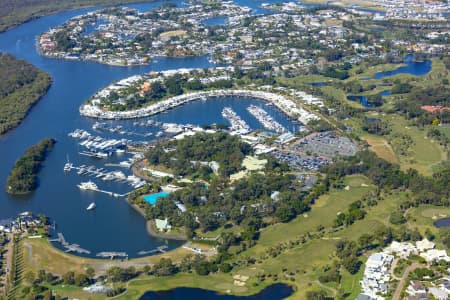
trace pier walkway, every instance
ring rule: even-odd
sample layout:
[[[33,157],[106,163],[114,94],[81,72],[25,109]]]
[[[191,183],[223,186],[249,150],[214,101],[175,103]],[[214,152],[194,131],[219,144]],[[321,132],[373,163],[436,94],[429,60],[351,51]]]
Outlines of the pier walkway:
[[[49,239],[50,242],[57,242],[61,244],[65,249],[65,252],[70,253],[68,252],[73,252],[81,254],[90,254],[90,251],[82,248],[77,244],[71,244],[67,242],[63,234],[62,233],[58,233],[58,238],[54,239]]]

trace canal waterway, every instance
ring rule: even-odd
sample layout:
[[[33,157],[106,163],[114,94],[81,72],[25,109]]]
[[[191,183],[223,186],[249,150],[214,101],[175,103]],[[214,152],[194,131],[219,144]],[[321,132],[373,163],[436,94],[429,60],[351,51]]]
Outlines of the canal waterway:
[[[63,167],[68,158],[75,165],[92,165],[98,168],[103,167],[109,171],[120,170],[129,175],[129,171],[119,167],[105,166],[105,163],[116,164],[129,158],[128,154],[114,155],[110,158],[101,160],[79,155],[79,151],[84,150],[75,139],[68,137],[68,133],[77,128],[86,130],[93,134],[108,138],[125,138],[135,140],[151,140],[161,128],[145,128],[133,125],[135,120],[107,122],[112,126],[120,125],[127,129],[142,133],[152,133],[152,137],[125,136],[114,133],[96,132],[91,127],[97,120],[80,117],[78,110],[79,106],[96,91],[112,82],[129,76],[146,72],[182,68],[204,68],[213,66],[206,57],[172,58],[157,58],[151,65],[145,66],[123,67],[111,66],[90,62],[51,59],[39,55],[35,46],[37,36],[75,16],[95,9],[84,9],[44,17],[24,24],[10,31],[0,34],[0,51],[8,52],[35,65],[49,73],[54,81],[48,92],[31,111],[19,127],[0,138],[0,184],[4,185],[9,171],[26,148],[49,136],[58,140],[55,148],[48,157],[39,176],[40,182],[39,188],[32,194],[20,197],[14,197],[4,192],[4,188],[0,188],[0,219],[13,217],[24,210],[47,214],[57,223],[57,232],[62,232],[69,243],[75,243],[92,252],[88,256],[93,256],[100,251],[122,251],[128,253],[129,257],[137,257],[139,251],[147,251],[166,244],[170,250],[181,245],[179,241],[169,241],[151,237],[146,232],[145,219],[129,206],[123,198],[113,198],[105,194],[89,191],[80,191],[76,184],[91,179],[97,183],[99,188],[121,194],[130,191],[131,187],[127,183],[107,182],[95,178],[78,176],[75,171],[63,173]],[[254,129],[262,129],[262,125],[245,110],[251,104],[261,106],[280,123],[290,130],[296,129],[297,124],[286,119],[281,112],[259,100],[250,99],[220,98],[209,101],[197,101],[145,120],[152,119],[163,122],[186,123],[201,125],[215,123],[227,123],[220,114],[224,106],[230,106]],[[143,10],[158,6],[158,3],[128,5]],[[90,202],[96,202],[97,208],[92,211],[85,211]],[[242,0],[241,2],[258,2],[251,0]]]

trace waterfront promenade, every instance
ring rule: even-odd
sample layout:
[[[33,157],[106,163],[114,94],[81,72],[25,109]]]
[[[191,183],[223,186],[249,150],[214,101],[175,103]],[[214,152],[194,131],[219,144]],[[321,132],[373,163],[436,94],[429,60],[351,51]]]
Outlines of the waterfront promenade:
[[[91,104],[85,104],[81,106],[79,110],[81,115],[94,118],[107,119],[131,119],[151,116],[190,102],[202,99],[208,99],[224,97],[234,97],[259,99],[271,103],[291,118],[296,119],[305,124],[314,119],[318,119],[318,117],[302,108],[300,108],[292,101],[281,95],[269,92],[249,90],[213,90],[194,93],[190,93],[172,97],[154,104],[139,109],[124,111],[106,111],[95,105]]]

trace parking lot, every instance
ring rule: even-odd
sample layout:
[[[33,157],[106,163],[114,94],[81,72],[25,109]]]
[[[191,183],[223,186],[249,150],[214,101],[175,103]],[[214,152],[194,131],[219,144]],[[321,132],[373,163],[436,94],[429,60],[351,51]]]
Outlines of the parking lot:
[[[343,136],[338,136],[331,132],[325,132],[323,133],[314,133],[306,137],[291,145],[290,149],[294,151],[303,153],[303,154],[320,157],[333,158],[338,155],[345,156],[351,156],[355,155],[359,147],[347,137]]]

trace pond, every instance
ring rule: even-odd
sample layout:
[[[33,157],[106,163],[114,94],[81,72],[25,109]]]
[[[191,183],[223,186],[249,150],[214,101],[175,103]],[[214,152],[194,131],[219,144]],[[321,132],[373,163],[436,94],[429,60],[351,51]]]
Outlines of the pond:
[[[217,292],[195,288],[178,288],[166,291],[152,292],[147,292],[139,299],[144,300],[151,300],[155,299],[162,300],[183,300],[190,299],[213,300],[281,300],[290,296],[293,292],[293,288],[285,284],[275,284],[268,287],[259,293],[254,295],[246,296],[237,296],[215,293]]]
[[[443,218],[438,220],[433,223],[434,226],[438,228],[449,227],[450,227],[450,217],[446,217],[448,218]]]
[[[368,96],[362,96],[350,95],[346,98],[349,100],[359,102],[364,107],[372,107],[379,106],[375,104],[370,102],[368,98]],[[387,96],[391,94],[390,90],[384,90],[378,94],[381,96]]]
[[[431,71],[432,67],[432,63],[430,60],[420,61],[415,61],[413,55],[409,53],[406,57],[404,61],[405,66],[402,66],[390,71],[380,72],[375,73],[374,79],[381,79],[385,77],[390,77],[399,74],[408,74],[416,76],[423,76],[427,74]]]

